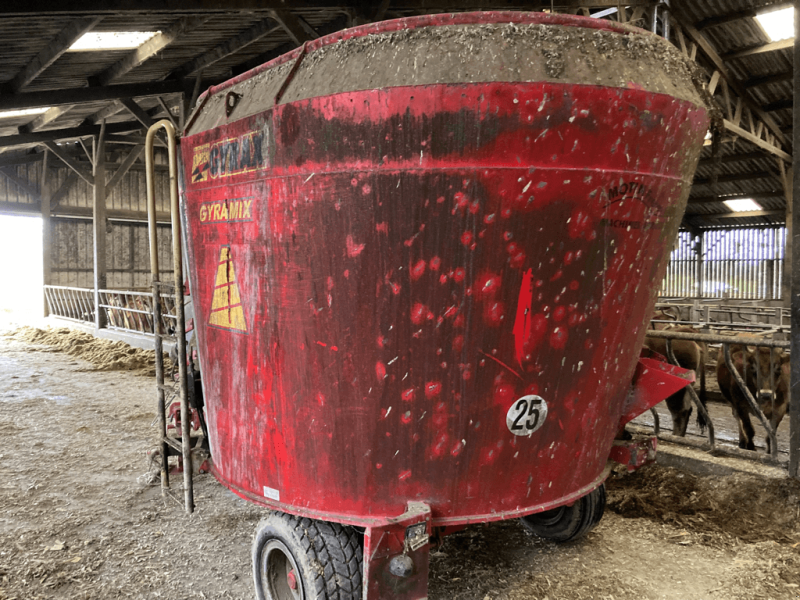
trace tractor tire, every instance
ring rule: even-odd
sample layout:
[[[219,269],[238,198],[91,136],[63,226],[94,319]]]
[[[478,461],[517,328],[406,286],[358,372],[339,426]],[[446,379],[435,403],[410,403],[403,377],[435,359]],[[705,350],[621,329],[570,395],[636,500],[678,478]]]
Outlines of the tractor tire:
[[[252,547],[253,573],[257,600],[360,600],[362,596],[362,576],[363,554],[359,534],[353,529],[339,524],[297,517],[276,511],[260,521],[255,533]]]
[[[523,527],[528,531],[540,537],[559,542],[565,542],[579,539],[584,536],[595,527],[603,515],[606,503],[606,496],[605,485],[601,483],[599,487],[570,506],[563,506],[558,508],[520,518]]]

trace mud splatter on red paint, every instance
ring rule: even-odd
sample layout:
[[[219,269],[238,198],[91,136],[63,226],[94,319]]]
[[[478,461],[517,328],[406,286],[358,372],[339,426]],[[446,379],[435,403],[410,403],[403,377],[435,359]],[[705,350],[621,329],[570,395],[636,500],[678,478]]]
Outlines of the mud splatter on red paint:
[[[420,260],[411,267],[410,276],[412,281],[417,281],[425,272],[426,268],[426,264],[425,260]]]

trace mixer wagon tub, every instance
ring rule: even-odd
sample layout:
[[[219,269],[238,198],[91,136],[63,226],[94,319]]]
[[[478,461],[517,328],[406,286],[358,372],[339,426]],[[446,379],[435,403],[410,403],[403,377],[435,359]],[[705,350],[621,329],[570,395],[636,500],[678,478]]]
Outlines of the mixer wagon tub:
[[[635,468],[653,458],[655,440],[622,440],[625,423],[687,384],[692,377],[676,367],[638,355],[685,204],[709,119],[685,59],[663,39],[634,28],[592,19],[537,13],[495,12],[416,17],[358,27],[320,38],[203,94],[180,143],[183,174],[181,202],[213,470],[216,479],[242,497],[273,510],[256,531],[253,549],[255,587],[258,598],[289,599],[346,598],[419,600],[427,596],[428,550],[432,541],[470,523],[521,517],[530,530],[557,540],[586,534],[602,515],[610,459]]]

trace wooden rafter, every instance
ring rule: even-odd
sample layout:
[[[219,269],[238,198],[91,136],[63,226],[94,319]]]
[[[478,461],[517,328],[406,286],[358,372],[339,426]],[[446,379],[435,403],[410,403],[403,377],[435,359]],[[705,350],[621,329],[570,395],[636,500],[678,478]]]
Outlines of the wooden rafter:
[[[166,81],[142,83],[99,87],[73,88],[23,93],[11,95],[0,95],[0,110],[6,110],[30,108],[48,106],[58,106],[116,100],[126,98],[159,96],[183,92],[186,86],[190,86],[195,82]],[[211,85],[216,82],[207,82]]]
[[[186,63],[172,73],[179,78],[184,78],[201,71],[223,59],[242,50],[257,41],[282,29],[282,27],[272,18],[261,21],[231,39],[198,57]]]
[[[132,99],[123,99],[119,101],[129,113],[146,128],[151,127],[155,122],[151,116]]]
[[[271,15],[280,25],[297,45],[300,45],[307,41],[318,38],[319,34],[302,19],[290,11],[283,9],[276,9],[271,11]]]
[[[5,86],[10,93],[16,94],[31,82],[68,50],[73,43],[102,20],[102,16],[93,18],[77,19],[71,22],[35,57]]]
[[[744,87],[748,89],[761,86],[784,82],[793,80],[793,71],[789,70],[784,72],[763,76],[751,78],[744,82]]]
[[[113,83],[120,78],[149,59],[156,55],[167,46],[188,31],[196,29],[204,24],[210,17],[185,17],[180,19],[166,31],[155,35],[146,42],[109,68],[90,79],[90,84],[103,87]]]
[[[754,46],[722,55],[723,60],[728,61],[764,53],[768,52],[772,52],[785,49],[792,48],[794,43],[794,38],[782,40]]]
[[[35,132],[40,130],[46,126],[52,123],[67,113],[74,108],[74,105],[65,105],[51,108],[37,117],[31,122],[23,128],[23,132]]]
[[[727,175],[720,175],[717,179],[717,183],[726,183],[751,180],[756,179],[765,179],[777,176],[767,171],[756,171],[758,172],[739,173]],[[711,178],[694,178],[694,186],[711,185],[712,181]]]
[[[710,43],[697,29],[672,12],[671,16],[682,51],[688,56],[691,56],[682,40],[687,36],[700,50],[714,67],[711,73],[707,73],[709,84],[714,83],[709,89],[712,94],[717,93],[715,98],[723,110],[725,127],[730,133],[742,137],[764,149],[786,160],[790,155],[782,149],[782,145],[788,146],[788,141],[775,121],[749,97],[746,90],[739,81],[729,70],[723,60]],[[743,117],[747,119],[750,129],[745,136],[741,136]],[[760,140],[757,144],[756,139]]]
[[[80,166],[75,158],[66,152],[54,142],[46,142],[44,145],[66,165],[76,173],[80,177],[90,185],[94,185],[94,178],[92,174],[86,171]]]
[[[113,188],[121,181],[124,176],[130,169],[134,163],[144,151],[145,147],[143,144],[132,148],[129,153],[122,163],[118,167],[109,181],[106,185],[106,197],[108,197]]]
[[[783,198],[785,193],[781,190],[773,190],[775,191],[761,192],[753,192],[730,195],[714,196],[702,196],[690,198],[687,204],[703,204],[723,202],[725,200],[748,199],[764,199]]]

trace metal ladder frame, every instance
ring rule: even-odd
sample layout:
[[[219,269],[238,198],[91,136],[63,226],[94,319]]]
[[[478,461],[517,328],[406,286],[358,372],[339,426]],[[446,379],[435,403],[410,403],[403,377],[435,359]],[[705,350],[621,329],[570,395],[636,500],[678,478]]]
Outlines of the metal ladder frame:
[[[183,465],[184,505],[187,514],[194,511],[191,445],[191,415],[188,398],[188,390],[182,255],[182,235],[179,209],[176,134],[174,125],[169,120],[160,120],[148,129],[145,144],[147,199],[149,234],[149,243],[153,292],[153,313],[159,426],[161,461],[161,479],[162,495],[167,495],[169,486],[169,447],[181,452]],[[181,416],[181,444],[177,445],[177,439],[167,436],[165,393],[171,389],[164,385],[163,340],[166,335],[159,332],[161,321],[161,290],[166,287],[173,287],[176,299],[177,322],[176,328]],[[165,130],[168,146],[170,203],[173,257],[174,283],[162,282],[160,278],[156,223],[153,148],[156,134],[161,127]]]

